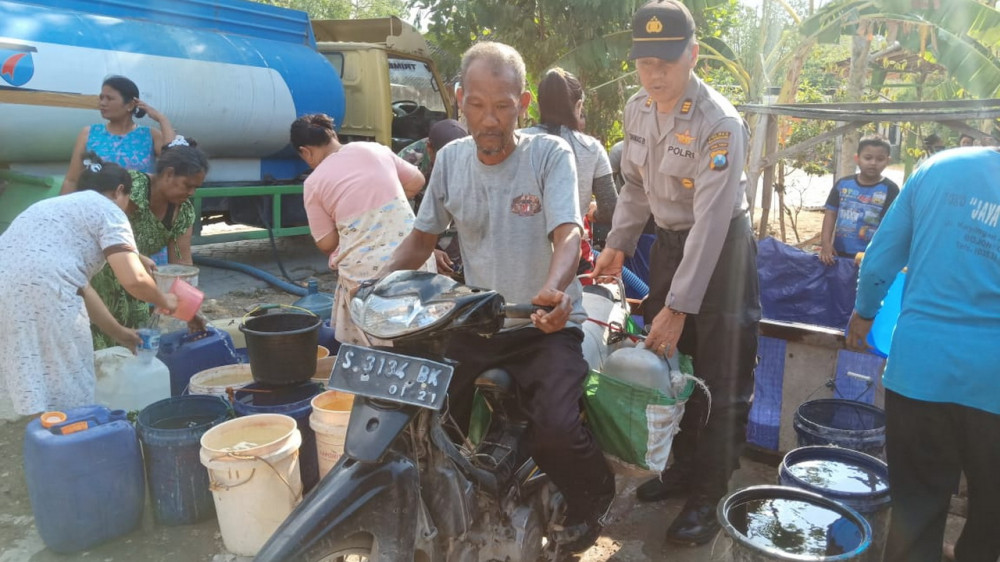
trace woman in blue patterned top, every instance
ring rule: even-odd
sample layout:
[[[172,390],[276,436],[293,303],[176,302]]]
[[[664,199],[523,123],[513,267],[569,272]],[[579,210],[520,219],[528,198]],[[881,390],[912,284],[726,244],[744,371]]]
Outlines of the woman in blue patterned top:
[[[175,138],[175,132],[167,117],[141,100],[135,83],[123,76],[110,76],[102,83],[99,106],[102,117],[109,122],[85,127],[79,134],[74,147],[70,165],[63,182],[61,194],[76,192],[84,152],[93,152],[106,161],[115,163],[126,169],[150,173],[154,172],[154,158],[159,155],[164,144]],[[139,125],[133,120],[147,115],[159,124],[159,130]]]

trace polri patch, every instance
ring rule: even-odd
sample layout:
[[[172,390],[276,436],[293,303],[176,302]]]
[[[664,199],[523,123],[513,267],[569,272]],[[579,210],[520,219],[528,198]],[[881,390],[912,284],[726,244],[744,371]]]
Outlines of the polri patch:
[[[675,133],[676,138],[681,144],[688,145],[692,143],[696,138],[690,135],[690,131],[689,129],[681,133]]]
[[[514,198],[511,205],[511,212],[522,217],[529,217],[538,214],[541,210],[541,203],[538,196],[531,194],[523,194]]]
[[[710,158],[710,170],[720,171],[725,170],[728,166],[728,151],[723,150],[721,151],[712,152]]]

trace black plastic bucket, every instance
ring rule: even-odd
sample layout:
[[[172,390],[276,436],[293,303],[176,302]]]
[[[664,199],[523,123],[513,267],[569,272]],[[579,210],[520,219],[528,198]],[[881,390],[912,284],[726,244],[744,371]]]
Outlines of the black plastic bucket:
[[[238,329],[245,335],[248,356],[253,378],[256,382],[274,385],[285,385],[301,383],[309,380],[315,372],[317,363],[317,350],[319,329],[322,321],[318,316],[294,313],[272,313],[245,319]]]
[[[800,405],[795,414],[793,425],[798,437],[798,443],[800,447],[816,445],[834,445],[882,458],[885,442],[885,412],[881,409],[862,402],[840,399],[821,399],[807,402]]]
[[[786,454],[779,468],[779,484],[803,489],[842,503],[854,509],[866,518],[872,529],[872,546],[863,558],[872,562],[881,562],[886,537],[891,500],[888,479],[888,468],[885,462],[872,456],[853,450],[830,446],[811,446],[795,449]]]
[[[862,559],[871,545],[871,529],[865,518],[852,508],[809,491],[785,486],[755,486],[733,492],[718,503],[716,515],[724,531],[732,541],[730,559],[736,562],[795,561],[836,562]]]

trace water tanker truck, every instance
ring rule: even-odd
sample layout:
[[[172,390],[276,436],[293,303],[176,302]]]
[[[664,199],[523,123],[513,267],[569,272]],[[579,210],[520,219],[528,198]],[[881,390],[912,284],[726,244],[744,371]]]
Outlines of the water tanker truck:
[[[453,103],[430,58],[430,49],[419,32],[397,18],[343,21],[309,20],[306,13],[243,0],[58,0],[18,1],[0,0],[0,231],[31,202],[57,193],[78,133],[84,127],[101,121],[96,98],[105,77],[119,73],[139,85],[140,97],[169,117],[177,132],[195,139],[211,158],[212,170],[194,198],[203,221],[219,220],[270,228],[276,236],[306,232],[301,200],[301,177],[307,168],[288,144],[288,127],[297,116],[321,111],[334,117],[342,141],[373,140],[397,149],[426,135],[431,123],[453,115]],[[267,236],[266,230],[215,236],[210,241]],[[206,241],[197,224],[195,242]],[[146,117],[138,123],[156,126]]]

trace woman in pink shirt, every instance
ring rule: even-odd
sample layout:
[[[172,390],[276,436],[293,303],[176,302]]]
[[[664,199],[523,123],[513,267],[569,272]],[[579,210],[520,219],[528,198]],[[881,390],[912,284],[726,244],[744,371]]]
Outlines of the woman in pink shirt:
[[[331,118],[324,114],[311,114],[299,118],[291,126],[291,143],[313,171],[304,182],[304,203],[311,233],[319,249],[329,255],[329,265],[339,273],[333,312],[337,341],[360,345],[382,345],[388,342],[374,341],[353,324],[349,311],[350,295],[363,280],[374,278],[388,261],[396,247],[411,231],[415,217],[407,200],[419,192],[426,181],[419,169],[396,156],[389,148],[370,142],[340,143]],[[427,267],[434,272],[433,261],[429,261]]]

